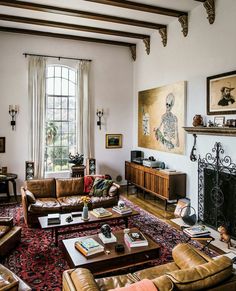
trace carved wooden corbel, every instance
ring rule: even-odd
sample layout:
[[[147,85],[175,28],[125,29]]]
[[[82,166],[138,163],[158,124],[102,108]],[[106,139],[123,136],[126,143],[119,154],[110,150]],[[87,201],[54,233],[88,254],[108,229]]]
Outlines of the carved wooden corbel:
[[[149,56],[150,52],[150,37],[147,37],[143,39],[143,41],[145,45],[146,51]]]
[[[161,36],[163,45],[165,47],[167,44],[167,28],[166,27],[164,28],[159,29],[159,32]]]
[[[185,38],[186,37],[188,33],[188,15],[184,14],[186,15],[181,15],[178,19],[182,27],[182,31]]]
[[[208,16],[207,19],[208,19],[210,24],[213,24],[215,19],[215,1],[213,0],[206,0],[203,4],[206,10]]]
[[[136,44],[134,44],[130,46],[131,55],[133,60],[135,61],[136,59]]]

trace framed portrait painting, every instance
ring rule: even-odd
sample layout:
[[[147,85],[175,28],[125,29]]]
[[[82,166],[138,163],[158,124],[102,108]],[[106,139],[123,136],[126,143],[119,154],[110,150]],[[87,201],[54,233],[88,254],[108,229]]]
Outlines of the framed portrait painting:
[[[121,148],[122,146],[122,134],[106,134],[106,148],[110,149],[117,148]]]
[[[207,77],[207,115],[228,114],[236,114],[236,71],[229,72],[213,76]]]
[[[5,137],[0,137],[0,153],[5,153]]]
[[[184,154],[185,150],[185,135],[183,127],[185,124],[186,89],[186,81],[181,81],[175,83],[139,92],[138,105],[138,146],[141,147],[178,154]]]

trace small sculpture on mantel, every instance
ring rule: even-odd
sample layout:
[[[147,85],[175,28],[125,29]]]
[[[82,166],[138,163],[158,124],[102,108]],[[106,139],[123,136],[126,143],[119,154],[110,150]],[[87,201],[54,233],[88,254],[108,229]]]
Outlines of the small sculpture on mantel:
[[[71,155],[73,154],[69,153],[69,158],[68,162],[74,164],[75,166],[79,166],[83,165],[84,155],[82,154],[77,153],[76,155]]]
[[[220,234],[220,241],[226,242],[228,246],[228,248],[229,250],[231,246],[232,248],[231,238],[227,231],[226,227],[222,226],[219,226],[218,229],[217,229]]]

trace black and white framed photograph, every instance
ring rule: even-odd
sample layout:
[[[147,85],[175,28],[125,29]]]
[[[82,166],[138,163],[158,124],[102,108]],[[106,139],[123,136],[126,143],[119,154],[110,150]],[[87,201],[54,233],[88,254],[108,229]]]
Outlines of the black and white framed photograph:
[[[226,114],[235,114],[236,112],[236,71],[233,71],[221,74],[213,76],[207,77],[207,115]]]
[[[214,117],[214,126],[221,127],[223,127],[225,123],[225,117],[223,116],[216,116],[218,117]]]

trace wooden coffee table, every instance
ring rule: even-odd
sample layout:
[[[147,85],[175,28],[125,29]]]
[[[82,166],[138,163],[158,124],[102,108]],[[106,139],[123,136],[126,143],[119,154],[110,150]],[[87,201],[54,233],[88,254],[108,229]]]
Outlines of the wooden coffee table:
[[[61,214],[61,220],[60,224],[52,224],[48,225],[48,220],[47,216],[40,217],[38,218],[40,225],[42,229],[51,229],[52,231],[52,236],[54,239],[56,247],[58,244],[58,236],[64,234],[78,231],[78,228],[74,227],[72,228],[74,229],[69,229],[70,226],[82,226],[83,224],[83,230],[86,230],[86,226],[87,226],[93,223],[100,223],[102,224],[108,221],[111,221],[116,219],[120,219],[124,221],[126,229],[128,226],[129,219],[130,217],[139,215],[139,212],[135,210],[128,214],[123,215],[119,214],[112,210],[112,208],[105,208],[109,211],[112,212],[112,216],[105,217],[101,218],[99,218],[95,216],[90,212],[89,213],[89,220],[85,221],[81,219],[81,216],[77,217],[73,217],[73,221],[69,222],[66,221],[67,217],[72,215],[69,213]]]
[[[67,239],[63,240],[63,247],[67,262],[71,268],[81,267],[89,269],[94,275],[97,275],[107,273],[114,271],[139,265],[142,265],[159,257],[160,246],[152,240],[146,235],[145,236],[149,242],[149,246],[141,247],[129,248],[124,241],[124,234],[123,230],[119,230],[112,233],[117,237],[117,243],[103,244],[97,235],[88,236],[86,237],[91,237],[98,241],[101,244],[105,246],[105,252],[101,254],[97,254],[90,257],[86,257],[78,251],[75,247],[75,242],[79,239],[77,238]],[[115,250],[115,245],[118,243],[124,245],[125,251],[121,253],[117,253]],[[139,230],[133,227],[132,231],[137,231]]]

